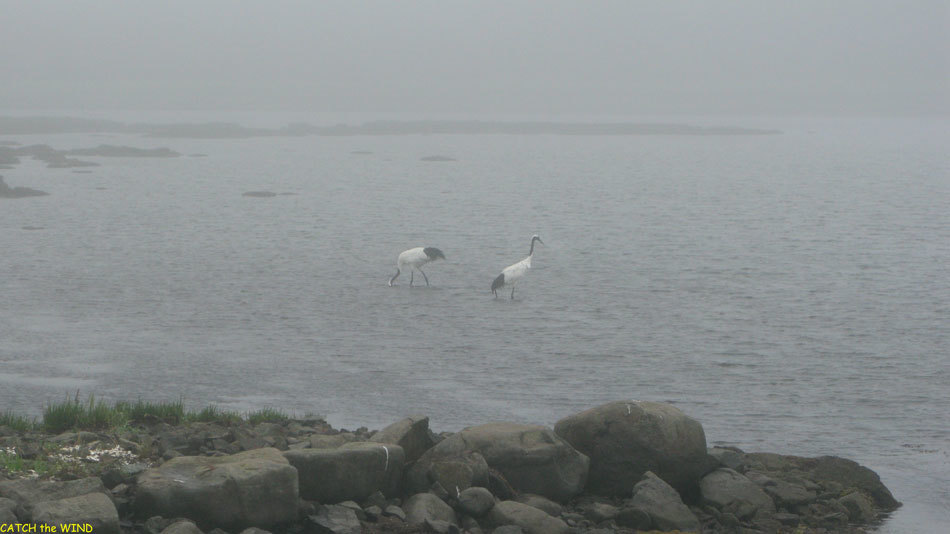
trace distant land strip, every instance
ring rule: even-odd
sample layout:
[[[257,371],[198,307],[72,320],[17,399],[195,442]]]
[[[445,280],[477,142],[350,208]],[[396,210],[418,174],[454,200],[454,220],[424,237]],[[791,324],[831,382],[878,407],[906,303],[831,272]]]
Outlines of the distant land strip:
[[[60,134],[65,133],[113,133],[138,134],[149,137],[218,139],[285,136],[357,136],[450,134],[567,135],[589,136],[606,135],[620,136],[631,135],[766,135],[781,134],[779,130],[746,128],[727,126],[696,126],[685,124],[663,123],[595,122],[547,122],[541,121],[515,122],[464,120],[388,121],[372,121],[357,125],[340,124],[329,126],[316,126],[305,123],[294,123],[275,129],[246,127],[235,123],[222,122],[162,124],[128,123],[106,120],[63,117],[22,117],[0,116],[0,135]]]

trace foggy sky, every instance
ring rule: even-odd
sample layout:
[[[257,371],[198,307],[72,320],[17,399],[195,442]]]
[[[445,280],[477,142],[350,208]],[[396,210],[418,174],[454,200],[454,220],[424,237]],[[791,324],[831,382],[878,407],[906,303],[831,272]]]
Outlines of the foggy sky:
[[[0,0],[0,109],[94,109],[324,111],[563,114],[911,114],[950,113],[950,9],[946,0],[632,1],[362,1],[114,0]]]

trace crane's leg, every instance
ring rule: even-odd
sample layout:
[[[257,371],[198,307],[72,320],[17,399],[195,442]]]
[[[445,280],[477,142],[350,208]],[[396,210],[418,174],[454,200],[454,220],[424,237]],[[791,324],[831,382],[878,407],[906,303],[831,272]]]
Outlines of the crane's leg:
[[[419,271],[423,276],[425,280],[427,286],[429,286],[429,281],[428,283],[427,277],[424,272],[423,272],[420,267]]]
[[[510,299],[513,299],[515,290],[514,284],[512,287],[511,296],[510,294]]]
[[[414,286],[413,285],[413,274],[414,272],[411,268],[410,272],[411,276],[410,283],[410,287]]]
[[[400,271],[397,267],[397,271],[394,276],[390,279],[389,284],[390,287],[392,287],[395,280],[400,274]]]

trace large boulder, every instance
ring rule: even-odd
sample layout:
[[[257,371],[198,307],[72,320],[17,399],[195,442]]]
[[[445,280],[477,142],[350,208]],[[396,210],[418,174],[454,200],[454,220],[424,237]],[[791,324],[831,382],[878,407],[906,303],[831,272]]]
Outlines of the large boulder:
[[[431,436],[428,424],[430,419],[425,416],[417,415],[408,417],[390,425],[372,435],[369,441],[380,443],[390,443],[398,445],[404,449],[406,465],[409,465],[416,461],[421,455],[435,444]]]
[[[135,507],[137,516],[143,518],[155,516],[184,517],[194,521],[205,530],[218,527],[231,531],[239,531],[248,527],[267,527],[290,522],[297,518],[298,485],[298,472],[275,448],[264,448],[221,457],[182,456],[174,458],[156,468],[150,469],[139,476]]]
[[[93,493],[109,494],[99,477],[89,477],[70,481],[43,481],[31,479],[22,479],[0,482],[0,497],[7,498],[17,503],[17,514],[23,521],[29,521],[32,517],[34,507],[39,503],[77,497]]]
[[[503,501],[496,504],[489,512],[488,517],[492,523],[499,526],[508,525],[518,525],[525,534],[567,534],[571,530],[563,520],[551,516],[545,512],[529,505],[514,501]]]
[[[14,500],[0,497],[0,524],[13,523],[17,523],[18,519],[15,513],[18,504]]]
[[[555,433],[590,458],[590,474],[586,490],[592,493],[611,496],[627,496],[633,486],[647,471],[651,471],[671,485],[682,495],[693,495],[700,477],[708,470],[709,460],[707,456],[705,435],[701,424],[669,404],[637,401],[619,401],[602,405],[562,419],[555,426]]]
[[[58,528],[64,524],[71,524],[88,525],[92,527],[92,532],[99,534],[120,534],[118,511],[112,501],[105,495],[101,493],[89,493],[84,495],[51,501],[46,501],[35,504],[32,515],[32,522],[39,525],[45,525]]]
[[[378,490],[391,497],[397,493],[405,460],[404,450],[399,445],[367,442],[351,442],[337,448],[325,449],[303,449],[286,451],[283,456],[299,471],[300,496],[305,499],[329,503],[336,503],[348,500],[362,501]]]
[[[703,503],[713,506],[723,512],[731,513],[740,519],[751,517],[760,510],[775,512],[774,502],[760,487],[743,475],[729,468],[720,468],[705,476],[700,483],[700,490]]]
[[[663,531],[675,530],[686,532],[698,532],[702,529],[699,520],[682,501],[680,496],[674,488],[651,472],[647,472],[641,481],[636,484],[633,489],[633,497],[630,504],[632,508],[640,510],[649,516],[655,529]]]
[[[445,439],[425,453],[409,471],[410,482],[415,484],[438,475],[438,464],[446,462],[471,462],[477,464],[475,453],[482,457],[489,467],[498,471],[513,488],[519,491],[534,493],[563,502],[582,492],[587,479],[589,460],[548,428],[543,426],[501,422],[469,427]],[[455,493],[455,487],[443,485],[451,493]],[[472,485],[486,485],[474,479]],[[466,488],[459,486],[459,491]]]

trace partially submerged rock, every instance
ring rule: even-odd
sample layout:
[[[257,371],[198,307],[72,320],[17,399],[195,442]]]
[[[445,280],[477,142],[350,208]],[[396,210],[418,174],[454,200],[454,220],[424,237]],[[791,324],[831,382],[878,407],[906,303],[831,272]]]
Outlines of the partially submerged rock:
[[[50,193],[25,187],[11,187],[6,184],[0,175],[0,198],[19,198],[39,196],[45,196]]]

